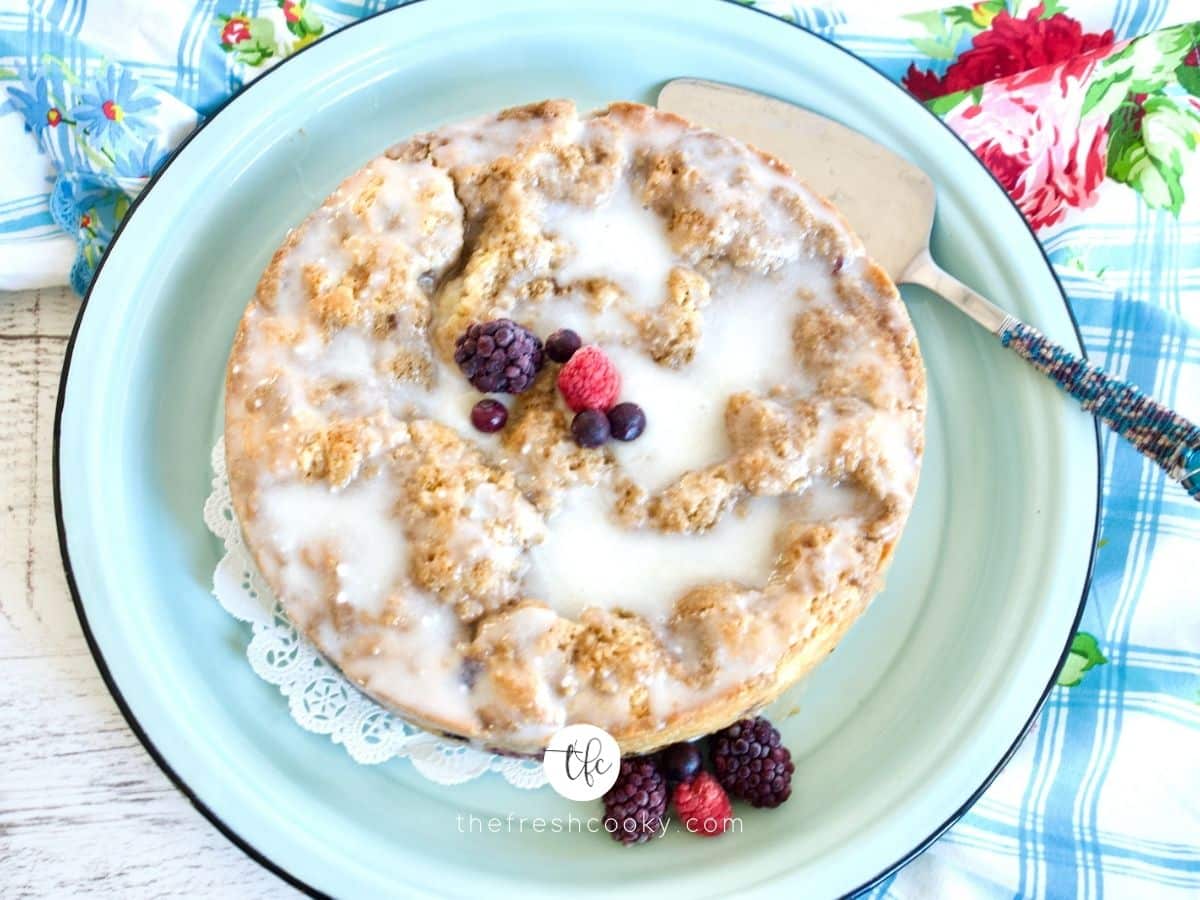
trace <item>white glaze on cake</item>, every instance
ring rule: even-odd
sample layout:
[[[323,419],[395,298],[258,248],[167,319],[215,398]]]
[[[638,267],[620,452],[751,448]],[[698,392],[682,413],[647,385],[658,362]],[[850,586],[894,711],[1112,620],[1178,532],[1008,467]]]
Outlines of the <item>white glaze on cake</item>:
[[[549,101],[434,131],[393,148],[350,178],[279,248],[243,318],[229,366],[226,429],[231,489],[248,545],[296,624],[363,689],[419,724],[516,752],[535,752],[562,724],[585,720],[609,729],[629,752],[713,730],[781,692],[828,651],[875,593],[915,492],[922,446],[924,381],[914,336],[896,291],[831,208],[772,158],[665,114],[627,103],[581,119],[567,101]],[[509,402],[511,422],[499,436],[473,430],[468,413],[479,396],[452,364],[453,340],[471,321],[511,317],[541,335],[566,326],[604,347],[623,374],[623,397],[644,406],[649,424],[640,440],[587,451],[572,444],[550,364],[529,392]]]

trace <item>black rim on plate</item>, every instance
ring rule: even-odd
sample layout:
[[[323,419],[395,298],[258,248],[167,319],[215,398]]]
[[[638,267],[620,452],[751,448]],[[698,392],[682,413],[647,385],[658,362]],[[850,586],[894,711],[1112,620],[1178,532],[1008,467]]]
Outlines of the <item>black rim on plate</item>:
[[[180,143],[134,201],[114,233],[84,297],[66,349],[59,387],[53,431],[52,476],[57,533],[67,583],[89,650],[108,689],[125,720],[156,764],[206,819],[252,859],[294,887],[316,898],[329,896],[285,870],[230,827],[177,774],[147,734],[125,700],[92,633],[71,563],[62,506],[60,470],[62,417],[74,348],[94,287],[113,247],[142,201],[197,134],[237,98],[284,67],[292,58],[308,50],[307,46],[264,73],[222,102],[211,115]],[[868,891],[915,859],[963,816],[983,794],[1018,749],[1041,710],[1070,651],[1071,641],[1081,619],[1093,574],[1100,515],[1102,465],[1099,424],[1095,422],[1098,466],[1097,502],[1089,557],[1079,604],[1058,663],[1023,727],[984,781],[950,817],[894,863],[862,883],[846,896],[853,896]],[[783,26],[795,28],[855,59],[864,69],[899,91],[914,108],[929,116],[969,150],[964,141],[922,103],[896,86],[883,72],[826,37],[736,0],[721,0],[752,14],[762,15]],[[1021,217],[1054,280],[1085,359],[1087,354],[1077,321],[1053,266],[1028,222]],[[401,7],[376,12],[341,28],[329,38],[383,15],[400,14],[404,9],[429,0],[413,0]],[[1020,210],[996,178],[979,163],[1014,209]]]

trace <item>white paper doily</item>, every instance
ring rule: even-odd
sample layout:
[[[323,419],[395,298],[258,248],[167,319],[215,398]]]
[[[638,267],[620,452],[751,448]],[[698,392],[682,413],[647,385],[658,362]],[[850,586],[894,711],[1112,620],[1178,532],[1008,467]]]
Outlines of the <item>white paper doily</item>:
[[[211,459],[213,469],[212,490],[204,505],[204,521],[211,532],[223,541],[225,552],[213,574],[213,594],[229,614],[251,626],[252,636],[245,653],[256,675],[277,687],[288,702],[291,717],[307,731],[328,735],[358,763],[377,764],[398,757],[408,758],[419,773],[431,781],[442,784],[458,784],[495,771],[517,788],[538,788],[546,782],[541,762],[492,754],[433,735],[409,725],[357,690],[339,670],[325,661],[312,645],[292,626],[259,572],[246,548],[233,509],[228,482],[222,436],[213,449]]]

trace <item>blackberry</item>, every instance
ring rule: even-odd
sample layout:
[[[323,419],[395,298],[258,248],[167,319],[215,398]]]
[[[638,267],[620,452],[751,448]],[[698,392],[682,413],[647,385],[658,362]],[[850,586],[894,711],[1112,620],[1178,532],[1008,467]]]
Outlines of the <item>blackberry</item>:
[[[494,392],[518,394],[528,389],[543,365],[543,347],[540,339],[526,329],[509,319],[502,318],[483,323],[474,323],[456,340],[454,359],[475,388],[485,393]]]
[[[782,744],[778,730],[764,717],[738,721],[713,735],[711,743],[714,772],[722,786],[731,794],[746,800],[756,807],[777,807],[789,798],[791,791],[791,778],[795,768],[789,752]]]
[[[661,834],[669,797],[665,779],[650,756],[622,759],[617,780],[604,798],[604,827],[615,840],[627,845],[641,843]]]

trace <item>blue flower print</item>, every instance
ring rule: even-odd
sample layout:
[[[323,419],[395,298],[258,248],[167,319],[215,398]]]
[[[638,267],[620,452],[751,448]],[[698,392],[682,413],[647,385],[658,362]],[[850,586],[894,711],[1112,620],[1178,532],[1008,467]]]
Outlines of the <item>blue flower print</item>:
[[[116,176],[122,178],[144,178],[149,177],[153,174],[166,155],[166,151],[155,141],[151,140],[145,146],[140,148],[132,147],[126,151],[114,153],[113,171]]]
[[[50,200],[51,215],[59,226],[68,233],[75,234],[81,227],[81,216],[86,209],[102,204],[116,188],[97,177],[86,174],[58,175],[52,190]]]
[[[77,178],[59,177],[52,198],[52,212],[57,220],[68,232],[76,235],[79,241],[79,250],[70,274],[71,285],[81,294],[86,292],[94,271],[116,228],[129,209],[130,199],[121,189],[106,184],[93,176],[85,175]]]
[[[94,146],[106,146],[113,149],[130,137],[155,130],[153,124],[143,115],[157,108],[160,101],[143,93],[129,73],[109,66],[101,77],[97,78],[82,91],[78,102],[71,110],[72,115]]]
[[[21,80],[22,88],[11,85],[8,88],[9,102],[0,105],[0,114],[11,109],[21,114],[25,120],[25,130],[31,132],[40,140],[46,129],[56,127],[65,121],[61,110],[51,96],[49,79],[41,75],[25,76]]]

